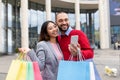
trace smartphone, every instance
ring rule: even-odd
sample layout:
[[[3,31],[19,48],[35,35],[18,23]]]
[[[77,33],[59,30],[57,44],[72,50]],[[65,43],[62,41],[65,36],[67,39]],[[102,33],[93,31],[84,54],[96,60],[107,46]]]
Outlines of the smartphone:
[[[71,44],[73,44],[77,45],[78,43],[78,35],[74,35],[72,36],[71,37]]]

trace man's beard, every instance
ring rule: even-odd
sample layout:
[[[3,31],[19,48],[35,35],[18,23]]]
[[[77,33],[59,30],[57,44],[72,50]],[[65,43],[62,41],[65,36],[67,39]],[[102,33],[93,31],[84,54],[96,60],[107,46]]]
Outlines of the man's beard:
[[[69,26],[70,25],[65,25],[66,26],[68,26],[67,29],[64,30],[61,26],[64,26],[64,25],[60,25],[59,28],[60,31],[62,32],[66,32],[68,30]]]
[[[64,30],[60,27],[59,26],[59,30],[62,32],[66,32],[67,30],[68,29]]]

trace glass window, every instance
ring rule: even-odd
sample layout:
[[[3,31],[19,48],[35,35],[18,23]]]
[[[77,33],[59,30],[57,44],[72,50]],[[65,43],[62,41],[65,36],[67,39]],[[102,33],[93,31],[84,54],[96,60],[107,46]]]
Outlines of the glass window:
[[[120,0],[110,0],[110,14],[113,15],[117,15],[118,14],[117,9],[119,9],[120,11]],[[119,15],[120,15],[120,14],[119,13]]]
[[[119,40],[120,42],[120,26],[112,26],[111,29],[111,34],[112,36],[110,37],[115,39],[114,43],[115,42]],[[112,38],[111,41],[113,40]]]
[[[30,9],[30,13],[29,17],[30,15],[29,19],[30,17],[29,21],[30,27],[36,27],[37,25],[37,11],[32,9]]]
[[[8,4],[8,27],[12,27],[12,5],[10,4]]]
[[[37,19],[38,25],[38,31],[37,29],[38,33],[39,34],[40,34],[41,28],[42,25],[45,20],[44,16],[44,12],[39,10],[37,10],[37,14],[38,20]]]
[[[2,20],[2,27],[5,27],[5,21],[6,23],[5,18],[6,14],[5,13],[5,5],[6,4],[2,3],[2,13],[1,14],[2,18],[1,16]]]
[[[35,48],[36,44],[37,41],[38,43],[39,36],[38,36],[40,33],[41,27],[46,18],[45,19],[46,15],[45,17],[46,14],[44,10],[43,11],[44,7],[44,6],[40,4],[30,1],[29,2],[29,39],[30,39],[29,43],[30,41],[29,46],[31,48]]]
[[[75,14],[71,13],[68,13],[69,21],[70,21],[70,25],[71,27],[75,27]]]
[[[53,12],[51,13],[52,17],[52,21],[56,22],[55,21],[55,13]]]

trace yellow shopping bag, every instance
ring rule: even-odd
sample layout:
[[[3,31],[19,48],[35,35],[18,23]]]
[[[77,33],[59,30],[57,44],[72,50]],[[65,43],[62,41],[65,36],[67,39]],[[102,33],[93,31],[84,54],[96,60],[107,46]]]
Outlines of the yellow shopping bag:
[[[21,61],[20,65],[21,63],[20,67],[21,66],[19,69],[19,72],[18,72],[16,80],[26,80],[26,78],[27,74],[26,76],[27,70],[27,62],[25,61]]]
[[[22,59],[22,55],[20,54],[18,58],[15,60],[13,60],[10,66],[8,73],[6,77],[6,80],[26,80],[26,75],[27,67],[27,63],[24,61],[20,59]]]

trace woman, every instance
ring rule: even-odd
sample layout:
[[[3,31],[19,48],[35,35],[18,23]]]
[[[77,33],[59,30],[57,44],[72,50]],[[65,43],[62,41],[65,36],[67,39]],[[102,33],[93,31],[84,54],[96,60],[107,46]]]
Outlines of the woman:
[[[35,51],[28,48],[19,48],[19,52],[20,51],[24,53],[28,53],[27,54],[31,59],[33,61],[37,61],[39,65],[43,79],[44,80],[57,80],[58,65],[59,61],[59,60],[63,59],[63,57],[62,52],[59,46],[57,41],[58,31],[58,27],[54,22],[50,21],[45,21],[47,22],[44,22],[41,28],[40,37],[40,41],[37,45],[36,53]]]

